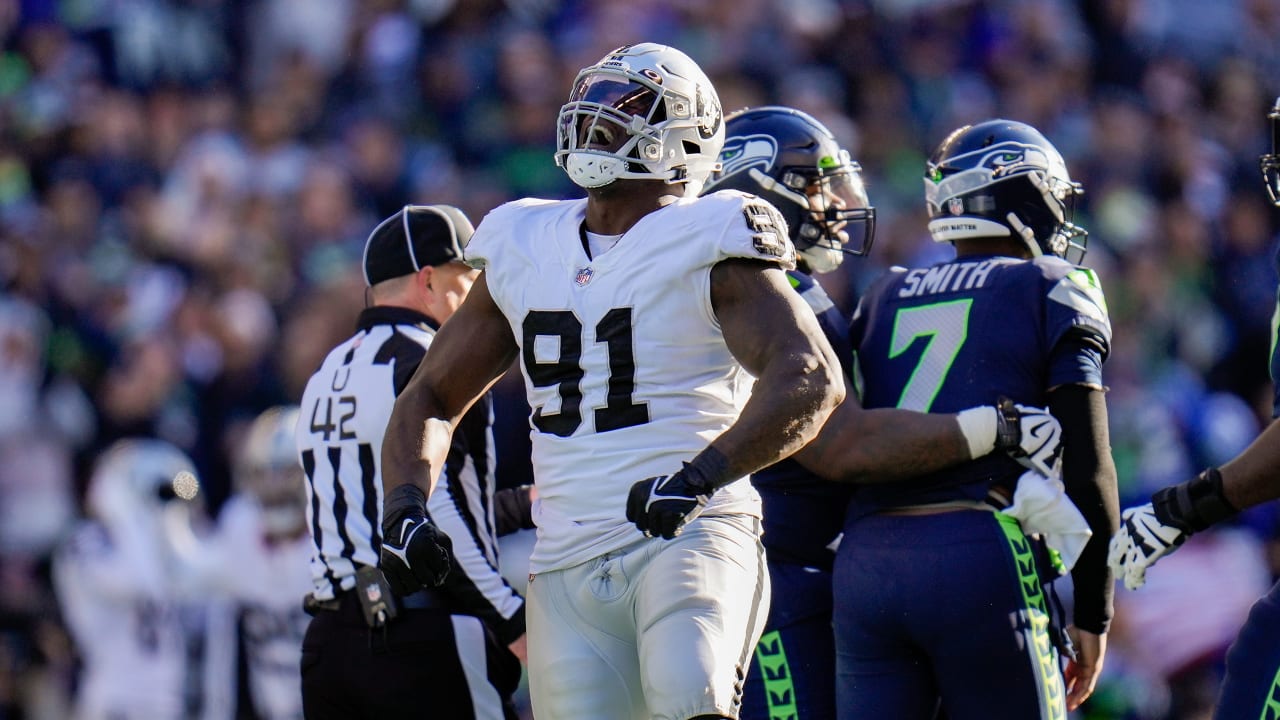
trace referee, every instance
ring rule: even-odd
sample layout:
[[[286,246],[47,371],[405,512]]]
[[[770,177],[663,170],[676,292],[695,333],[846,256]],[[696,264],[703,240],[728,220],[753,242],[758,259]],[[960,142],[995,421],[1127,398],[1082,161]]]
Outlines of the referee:
[[[414,572],[425,580],[402,597],[394,595],[377,567],[381,548],[382,479],[379,467],[384,430],[395,399],[413,374],[438,329],[460,305],[479,272],[462,263],[462,248],[474,230],[465,215],[455,207],[410,205],[380,223],[367,239],[362,266],[372,304],[358,316],[356,334],[332,350],[305,387],[297,430],[298,453],[307,478],[308,522],[314,545],[311,561],[313,589],[305,604],[312,617],[304,640],[301,669],[305,716],[310,720],[400,717],[465,718],[515,718],[512,696],[518,684],[524,655],[524,600],[499,576],[496,536],[531,525],[528,487],[495,493],[491,398],[486,395],[471,408],[456,431],[446,467],[427,504],[428,521],[416,529],[430,538],[431,563],[414,562]],[[433,525],[449,537],[435,537]]]

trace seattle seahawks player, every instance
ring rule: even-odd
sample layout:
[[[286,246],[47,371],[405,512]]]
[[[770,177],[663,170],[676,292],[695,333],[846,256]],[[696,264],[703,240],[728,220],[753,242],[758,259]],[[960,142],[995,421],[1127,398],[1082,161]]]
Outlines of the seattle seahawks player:
[[[464,250],[468,261],[485,268],[465,302],[442,328],[394,408],[383,442],[384,528],[404,539],[395,556],[382,558],[408,572],[431,556],[412,535],[446,458],[454,425],[472,401],[518,359],[530,405],[538,536],[531,559],[527,619],[531,696],[535,716],[554,718],[735,718],[747,661],[760,635],[770,592],[760,540],[759,499],[745,477],[804,446],[843,396],[837,361],[812,312],[785,279],[796,258],[783,217],[760,199],[727,190],[696,198],[696,191],[718,166],[725,128],[717,95],[703,71],[680,50],[645,42],[619,48],[579,73],[559,117],[557,162],[588,197],[558,202],[523,198],[488,213]],[[1000,437],[1001,415],[987,406],[968,419],[894,412],[856,429],[874,468],[892,475],[989,452]]]
[[[1073,263],[1083,258],[1085,233],[1069,222],[1070,202],[1079,191],[1056,148],[1031,126],[1003,119],[958,128],[941,143],[926,165],[925,187],[932,239],[955,244],[957,258],[928,268],[894,268],[876,282],[857,308],[850,331],[864,406],[950,413],[1000,393],[1026,405],[1047,406],[1061,424],[1064,496],[1058,481],[1029,472],[1000,454],[903,482],[860,487],[851,503],[834,569],[839,718],[865,718],[930,719],[940,706],[950,720],[1062,718],[1089,696],[1102,665],[1111,610],[1111,583],[1105,547],[1118,516],[1113,462],[1110,455],[1101,367],[1110,347],[1110,323],[1096,274]],[[1028,536],[1043,528],[1072,571],[1075,588],[1074,628],[1068,628],[1078,653],[1065,669],[1066,688],[1053,644],[1041,563]]]
[[[763,539],[773,591],[768,619],[747,675],[740,717],[744,720],[827,718],[835,716],[835,659],[832,629],[831,571],[834,558],[832,547],[840,531],[852,485],[827,482],[791,458],[756,472],[751,479],[763,502]],[[797,267],[787,273],[788,281],[817,317],[820,328],[834,349],[846,377],[851,377],[852,350],[848,337],[848,321],[812,275],[837,269],[846,255],[864,255],[874,240],[875,212],[868,199],[858,166],[826,127],[808,114],[787,107],[765,106],[741,111],[726,117],[726,143],[720,157],[724,168],[707,184],[706,193],[729,188],[754,194],[772,203],[785,218],[797,253]]]
[[[1124,510],[1121,525],[1110,545],[1109,563],[1131,591],[1144,585],[1146,571],[1162,557],[1177,549],[1189,536],[1230,517],[1242,510],[1280,497],[1280,482],[1276,482],[1276,471],[1280,466],[1280,422],[1273,422],[1242,453],[1219,468],[1207,468],[1191,480],[1156,491],[1149,503]],[[1216,720],[1280,717],[1280,582],[1255,604],[1227,654],[1226,673],[1213,715]],[[1260,157],[1260,166],[1271,202],[1280,208],[1280,97],[1267,117],[1272,139],[1272,151]],[[1280,417],[1280,354],[1275,334],[1280,326],[1280,298],[1278,294],[1271,347],[1271,374],[1276,387],[1273,416]]]

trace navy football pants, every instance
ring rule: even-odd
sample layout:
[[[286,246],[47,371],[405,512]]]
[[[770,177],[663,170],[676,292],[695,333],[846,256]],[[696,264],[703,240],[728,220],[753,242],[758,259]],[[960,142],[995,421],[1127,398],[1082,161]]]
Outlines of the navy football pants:
[[[768,566],[772,581],[772,597],[769,617],[746,676],[740,720],[828,720],[835,717],[835,665],[832,626],[832,576],[830,572],[793,564],[769,562]]]
[[[941,706],[949,720],[1065,720],[1065,696],[1057,652],[1050,640],[1048,602],[1042,590],[1032,549],[1015,520],[1001,514],[975,509],[920,516],[872,515],[848,524],[837,556],[834,577],[838,712],[841,720],[930,720]]]
[[[1214,715],[1215,720],[1280,720],[1280,583],[1276,583],[1266,595],[1254,604],[1245,623],[1227,654],[1225,678]]]

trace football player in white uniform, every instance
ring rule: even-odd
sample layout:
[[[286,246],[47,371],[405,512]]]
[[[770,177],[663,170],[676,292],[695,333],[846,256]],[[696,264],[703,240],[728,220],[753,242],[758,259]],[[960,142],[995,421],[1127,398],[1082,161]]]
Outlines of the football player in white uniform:
[[[702,69],[677,49],[645,42],[619,48],[579,73],[559,118],[557,162],[588,197],[569,201],[520,200],[497,208],[483,220],[465,249],[468,261],[485,270],[454,317],[442,327],[417,372],[395,404],[383,443],[384,572],[435,580],[430,564],[439,549],[423,527],[426,500],[445,462],[454,425],[472,401],[518,359],[530,404],[538,536],[531,560],[526,614],[532,707],[539,718],[734,718],[738,713],[743,674],[767,611],[769,585],[760,538],[760,500],[745,478],[809,442],[844,394],[838,362],[805,302],[789,286],[785,273],[796,261],[785,222],[774,207],[750,195],[726,191],[697,198],[699,187],[717,165],[725,131],[718,97]],[[987,407],[967,420],[892,412],[861,430],[869,452],[886,472],[919,472],[921,463],[958,461],[993,449],[1000,424],[996,410]]]
[[[303,598],[312,587],[309,566],[312,548],[306,528],[304,479],[295,450],[294,434],[299,414],[298,406],[278,406],[261,413],[250,426],[235,456],[234,473],[236,492],[222,508],[214,535],[185,544],[183,555],[194,566],[203,587],[230,603],[237,628],[236,634],[246,671],[240,676],[248,685],[239,696],[249,698],[256,716],[268,720],[295,720],[303,716],[299,668],[303,635],[310,619],[303,610]]]
[[[174,720],[187,716],[186,695],[188,647],[181,602],[190,588],[183,565],[164,540],[166,524],[189,524],[199,489],[192,462],[177,448],[161,440],[141,439],[116,442],[98,460],[88,488],[88,508],[94,519],[83,523],[54,557],[53,576],[57,597],[84,665],[75,703],[77,720]]]

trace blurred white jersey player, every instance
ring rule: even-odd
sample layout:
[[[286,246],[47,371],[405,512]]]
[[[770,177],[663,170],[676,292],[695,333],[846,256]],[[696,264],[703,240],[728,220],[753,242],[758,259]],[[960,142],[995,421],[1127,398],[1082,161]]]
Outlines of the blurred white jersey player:
[[[89,486],[87,504],[91,517],[55,555],[53,569],[56,594],[84,665],[75,700],[77,720],[166,720],[188,717],[186,689],[188,666],[188,642],[183,622],[182,599],[189,594],[189,577],[164,538],[167,525],[188,525],[198,509],[199,486],[191,461],[178,448],[157,439],[123,440],[109,447],[97,461]]]
[[[236,454],[233,472],[236,492],[223,506],[214,535],[183,543],[183,554],[198,572],[201,586],[231,606],[234,628],[211,628],[211,634],[234,630],[240,648],[239,659],[228,655],[210,658],[209,663],[217,666],[206,678],[221,689],[235,688],[232,677],[246,684],[236,695],[252,704],[253,715],[264,720],[295,720],[303,717],[300,678],[301,644],[309,619],[302,608],[302,599],[311,588],[309,565],[311,545],[306,529],[304,480],[293,442],[299,412],[297,406],[280,406],[266,410],[254,420]],[[225,708],[229,700],[217,703]]]

